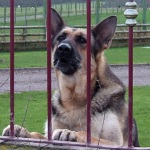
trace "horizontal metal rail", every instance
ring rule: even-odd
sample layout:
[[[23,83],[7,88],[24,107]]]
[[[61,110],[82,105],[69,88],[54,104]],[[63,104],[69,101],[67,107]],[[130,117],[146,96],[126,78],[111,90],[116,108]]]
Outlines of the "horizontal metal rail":
[[[22,43],[24,44],[27,43],[25,44],[30,43],[43,43],[43,44],[47,42],[48,41],[44,40],[38,39],[40,40],[17,40],[13,43],[17,44]],[[117,37],[117,36],[113,38],[113,42],[117,41],[128,40],[128,37]],[[150,36],[141,36],[137,37],[134,37],[134,41],[135,40],[148,39],[146,40],[150,39]],[[10,42],[8,41],[0,41],[0,44],[10,44]]]
[[[14,29],[41,29],[45,28],[45,26],[14,26]],[[10,26],[0,26],[1,31],[3,29],[10,29]]]
[[[29,147],[31,142],[35,143],[54,144],[59,145],[66,146],[64,145],[72,146],[83,147],[87,147],[87,144],[86,143],[70,142],[62,141],[58,141],[50,140],[52,141],[44,140],[31,139],[25,138],[16,138],[4,137],[0,136],[0,143],[1,143],[5,144],[4,143],[8,144],[6,143],[10,141],[15,142],[27,142],[29,143]],[[150,150],[150,147],[129,147],[131,148],[125,147],[113,146],[103,145],[99,145],[89,144],[88,147],[95,148],[111,149],[110,148],[113,150]],[[71,147],[67,149],[72,149]],[[40,146],[39,144],[38,146]]]
[[[39,26],[14,26],[14,29],[38,29],[47,28],[43,25]],[[137,24],[135,28],[140,27],[150,27],[150,24]],[[127,28],[128,27],[124,24],[117,24],[117,27]],[[79,28],[77,27],[82,28],[86,28],[86,25],[76,25],[72,27],[76,27]],[[10,26],[0,26],[0,29],[10,29]],[[91,25],[92,28],[94,25]]]
[[[23,33],[25,34],[19,33],[15,33],[14,35],[15,37],[20,36],[46,36],[46,34],[42,33]],[[10,37],[10,34],[0,34],[0,37]]]
[[[16,36],[46,36],[46,34],[44,33],[16,33],[14,34],[16,38]],[[145,33],[147,34],[150,33],[150,30],[134,30],[134,33],[140,33],[138,34],[142,33],[140,34]],[[117,31],[115,32],[116,36],[119,34],[124,34],[124,33],[128,34],[128,31],[126,30],[122,30],[124,31]],[[10,34],[0,34],[0,37],[10,37]]]

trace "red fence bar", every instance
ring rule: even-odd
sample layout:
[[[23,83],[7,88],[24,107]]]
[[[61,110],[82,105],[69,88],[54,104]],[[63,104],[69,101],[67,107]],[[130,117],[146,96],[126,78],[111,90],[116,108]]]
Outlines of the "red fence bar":
[[[126,23],[129,27],[129,32],[128,49],[128,55],[129,53],[128,64],[129,67],[128,74],[129,79],[128,84],[129,88],[128,89],[128,147],[132,147],[133,145],[132,133],[133,123],[133,26],[137,24],[136,23],[135,18],[136,18],[138,14],[136,10],[135,11],[136,5],[136,3],[132,0],[128,0],[130,1],[126,3],[127,9],[124,14],[125,15],[127,19]]]
[[[39,141],[38,139],[34,139],[18,138],[11,138],[11,139],[7,137],[0,137],[1,140],[10,141],[19,142],[17,141],[30,143],[29,146],[31,146],[31,142],[33,142],[35,147],[35,143],[52,144],[56,145],[69,146],[83,147],[87,147],[87,145],[86,145],[83,143],[72,142],[60,141],[55,141],[51,140],[53,141],[41,140]],[[112,147],[108,146],[103,146],[91,144],[89,146],[88,144],[89,149],[90,147],[93,148],[107,149],[108,150],[108,149],[115,150],[133,150],[131,149],[136,150],[150,150],[150,147],[130,147],[132,148],[124,147],[120,147],[110,146]],[[69,148],[72,149],[71,147]]]
[[[129,61],[128,59],[129,63],[128,61],[129,69],[128,75],[129,77],[129,81],[128,86],[129,84],[128,93],[128,129],[129,127],[128,132],[128,146],[131,147],[132,147],[132,135],[133,119],[133,27],[129,27],[129,51],[128,50],[129,57]]]
[[[90,144],[91,142],[91,1],[89,0],[87,0],[87,144]]]
[[[47,37],[47,100],[48,108],[47,106],[48,112],[47,110],[48,114],[48,140],[51,140],[52,131],[51,124],[51,112],[52,108],[51,99],[51,0],[47,0],[47,34],[48,32]]]
[[[10,0],[10,130],[11,128],[10,134],[12,138],[14,135],[14,0]]]

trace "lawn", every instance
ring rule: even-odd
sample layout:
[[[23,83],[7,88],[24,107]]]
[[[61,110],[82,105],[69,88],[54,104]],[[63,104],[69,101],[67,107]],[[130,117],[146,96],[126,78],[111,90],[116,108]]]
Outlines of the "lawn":
[[[18,68],[36,67],[46,67],[46,51],[42,50],[44,51],[31,51],[25,52],[27,51],[20,52],[16,52],[15,55],[15,67]],[[106,50],[106,55],[107,59],[110,64],[127,64],[128,62],[128,48],[126,47],[122,48],[111,48],[108,50]],[[144,63],[150,63],[150,48],[136,47],[134,47],[134,62],[135,64]],[[9,68],[9,53],[7,52],[0,52],[0,68]]]
[[[46,92],[22,92],[24,93],[19,93],[15,94],[15,123],[21,125],[22,123],[24,127],[25,127],[30,131],[37,131],[41,133],[43,133],[44,125],[46,118],[47,103],[46,98]],[[149,104],[150,92],[150,86],[146,86],[144,87],[134,87],[134,116],[136,119],[138,126],[139,135],[139,139],[141,146],[147,147],[150,146],[149,142],[150,140],[150,132],[149,128],[150,122],[150,109]],[[9,94],[1,94],[0,97],[0,102],[1,106],[0,113],[0,132],[2,132],[2,129],[5,127],[9,124]],[[23,122],[24,118],[25,116],[25,122],[24,120]]]
[[[31,131],[37,131],[41,133],[43,133],[44,125],[44,123],[46,119],[46,110],[47,106],[46,97],[47,97],[46,92],[22,92],[24,93],[15,94],[15,123],[22,125],[22,124]],[[0,117],[0,132],[1,132],[3,127],[7,126],[9,123],[9,94],[3,94],[1,95],[0,96],[0,104],[1,102]],[[25,122],[23,124],[23,121],[26,114]],[[3,121],[2,123],[2,119],[6,119]],[[26,112],[27,110],[27,114]],[[31,124],[32,122],[32,126]]]
[[[128,48],[126,47],[122,47],[124,48],[111,48],[107,51],[106,49],[106,57],[110,65],[111,64],[128,64]],[[136,64],[150,63],[150,46],[149,48],[141,47],[134,47],[133,50],[133,63]]]
[[[134,115],[136,119],[138,126],[139,135],[139,139],[141,146],[143,146],[150,147],[150,132],[149,128],[150,124],[150,104],[149,106],[150,100],[150,87],[135,87],[134,90]]]
[[[46,65],[46,51],[32,51],[28,52],[25,51],[21,52],[16,52],[15,55],[15,67],[18,68],[22,68],[37,67],[45,67]],[[5,52],[7,53],[0,53],[0,68],[8,68],[9,66],[9,53]]]
[[[44,12],[45,12],[43,8],[45,7],[37,7],[35,13],[35,8],[26,8],[22,7],[22,9],[20,8],[16,8],[16,17],[19,17],[19,19],[14,19],[16,20],[15,23],[16,26],[29,25],[42,25],[45,23]],[[86,6],[84,2],[84,7],[81,6],[81,8],[77,7],[77,9],[75,9],[75,6],[66,7],[66,4],[60,5],[60,4],[53,6],[63,17],[64,19],[68,24],[69,25],[85,25],[86,23]],[[125,8],[123,6],[122,10],[120,7],[118,10],[113,8],[102,8],[102,11],[100,8],[100,12],[99,16],[100,20],[102,20],[107,17],[111,15],[116,15],[118,19],[118,24],[125,24],[126,19],[124,15]],[[138,9],[138,15],[136,19],[138,23],[142,23],[143,21],[143,13],[142,9]],[[92,5],[92,11],[91,20],[92,24],[96,24],[95,6],[93,7]],[[150,10],[148,9],[147,8],[146,19],[146,23],[150,23],[150,19],[149,21],[150,15]],[[0,7],[0,18],[4,18],[4,8],[2,7]],[[6,11],[6,17],[9,17],[10,15],[10,10],[7,6]],[[9,25],[9,21],[8,20],[5,24],[2,20],[0,23],[1,26],[5,25]],[[25,15],[28,16],[33,16],[33,18],[25,19]],[[37,18],[36,16],[37,14]]]

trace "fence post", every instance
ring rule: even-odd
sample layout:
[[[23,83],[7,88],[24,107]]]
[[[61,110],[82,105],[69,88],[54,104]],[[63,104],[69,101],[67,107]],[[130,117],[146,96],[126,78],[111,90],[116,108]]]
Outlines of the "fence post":
[[[77,17],[77,2],[75,0],[75,14]]]
[[[25,41],[26,40],[26,36],[27,30],[25,27],[23,30],[23,40]],[[27,26],[27,5],[25,8],[25,26]]]
[[[14,135],[14,0],[10,0],[10,136],[13,137]]]
[[[147,1],[145,0],[143,0],[142,4],[143,8],[143,16],[142,21],[143,19],[142,23],[145,24],[146,24],[146,17],[147,5]],[[146,28],[147,27],[143,26],[143,30],[146,30]]]
[[[69,3],[67,3],[68,9],[68,13],[67,11],[68,15],[68,19],[70,16],[70,7]]]
[[[46,33],[46,22],[45,24],[46,20],[46,0],[44,0],[43,5],[43,23],[45,26],[45,28],[43,29],[45,36],[44,34],[43,39],[46,39],[46,35],[45,37]]]
[[[27,7],[25,7],[25,26],[27,26]]]
[[[4,25],[6,25],[6,5],[4,8]]]
[[[128,94],[129,92],[128,97],[128,147],[132,147],[133,145],[132,133],[133,121],[133,28],[136,24],[137,23],[135,19],[136,18],[138,14],[137,10],[135,10],[136,6],[137,6],[136,2],[133,2],[133,0],[130,0],[130,1],[126,3],[126,8],[127,6],[126,12],[125,10],[124,14],[127,19],[125,23],[129,26],[129,32],[128,47],[129,61],[128,59],[129,70],[128,74],[129,78],[128,85],[129,86],[128,89]]]
[[[91,1],[87,0],[87,145],[91,143]]]
[[[17,8],[16,6],[15,9],[15,19],[14,17],[15,21],[15,25],[16,23],[16,18],[17,14],[16,16],[17,12],[16,14]]]
[[[51,122],[51,112],[52,108],[51,99],[51,6],[50,8],[51,4],[51,0],[47,0],[47,25],[46,23],[47,27],[47,33],[50,33],[48,34],[47,35],[47,104],[48,108],[47,106],[48,110],[48,122],[47,120],[48,124],[48,140],[51,140],[52,131]]]
[[[35,4],[35,20],[37,20],[37,4]]]
[[[63,13],[63,5],[61,1],[60,8],[60,14],[62,17]]]
[[[84,16],[84,2],[82,2],[82,13]]]
[[[100,11],[99,13],[100,7],[100,0],[96,0],[96,25],[100,20]]]

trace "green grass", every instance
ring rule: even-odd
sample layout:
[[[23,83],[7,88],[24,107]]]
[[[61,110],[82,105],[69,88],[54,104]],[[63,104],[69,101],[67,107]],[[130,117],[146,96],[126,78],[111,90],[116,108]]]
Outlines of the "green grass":
[[[16,52],[15,55],[15,67],[18,68],[34,67],[45,67],[46,65],[46,51],[30,51],[28,52],[24,51],[22,52]],[[9,56],[10,58],[9,53],[5,52],[7,53],[3,52],[5,53],[0,53],[0,68],[8,68],[9,66],[9,62],[10,62],[9,58]]]
[[[25,121],[24,126],[31,131],[37,131],[41,133],[43,133],[44,125],[44,123],[46,119],[46,108],[47,110],[46,92],[22,92],[24,93],[15,94],[15,123],[21,125],[23,121],[25,115],[26,114],[26,118]],[[9,124],[9,94],[3,94],[1,95],[0,96],[0,101],[1,105],[0,114],[0,132],[2,131],[2,127],[3,128]],[[27,111],[27,115],[26,113],[26,109]],[[28,104],[29,102],[29,106]]]
[[[80,9],[78,5],[77,9],[75,9],[75,4],[72,5],[72,9],[70,4],[68,12],[68,5],[66,5],[65,3],[61,5],[60,4],[53,6],[63,17],[66,22],[70,25],[85,25],[86,23],[86,7],[85,3],[80,5]],[[102,12],[100,9],[100,20],[102,20],[107,17],[111,15],[116,15],[118,19],[118,24],[124,24],[126,20],[124,13],[125,8],[124,7],[122,8],[118,8],[118,13],[116,8],[102,8]],[[36,9],[27,7],[27,11],[26,13],[26,8],[23,7],[21,12],[21,8],[16,8],[16,13],[15,13],[17,17],[23,17],[22,21],[18,20],[15,23],[16,26],[23,25],[25,25],[25,14],[28,16],[35,16],[35,10]],[[44,16],[43,18],[38,18],[37,16],[37,19],[27,19],[27,25],[43,25],[45,22]],[[92,13],[91,17],[92,21],[92,24],[96,24],[95,5],[92,4],[92,9],[91,7]],[[143,12],[141,8],[138,11],[138,16],[136,19],[138,23],[142,23],[143,21]],[[36,15],[40,15],[43,16],[44,12],[43,7],[37,7],[37,10]],[[148,8],[146,15],[146,19],[147,23],[150,23],[150,11]],[[4,8],[2,7],[0,7],[0,18],[4,18]],[[10,15],[10,8],[7,7],[6,10],[6,16],[9,17]],[[2,20],[0,23],[1,26],[6,25],[10,25],[8,21],[5,25],[4,22]],[[84,14],[83,12],[84,9]]]
[[[37,131],[41,133],[43,133],[44,125],[46,118],[47,103],[46,100],[46,92],[22,92],[24,93],[19,93],[15,94],[15,123],[19,124],[21,125],[27,109],[27,113],[26,118],[24,123],[24,127],[25,127],[30,131]],[[150,107],[149,103],[150,93],[150,86],[146,86],[144,87],[134,87],[134,116],[137,122],[138,126],[139,135],[139,139],[141,146],[147,147],[150,146],[149,144],[150,138],[150,132],[149,128],[150,122]],[[0,102],[1,106],[0,113],[0,132],[2,132],[3,128],[7,126],[9,123],[9,94],[0,94]],[[28,110],[27,108],[28,102],[29,102]]]
[[[150,146],[150,142],[149,144],[150,138],[150,132],[149,128],[150,122],[150,104],[149,106],[150,98],[150,87],[135,87],[134,90],[134,115],[138,125],[139,137],[139,139],[141,146],[148,147]]]
[[[36,67],[46,67],[46,51],[24,51],[22,52],[15,52],[15,67],[18,68]],[[111,48],[108,50],[106,50],[106,57],[109,63],[112,64],[127,64],[128,60],[128,48],[124,47],[126,48]],[[144,63],[150,63],[150,50],[149,48],[135,47],[134,48],[134,62],[135,64]],[[0,52],[0,68],[9,68],[9,53],[7,52]]]
[[[106,50],[106,57],[108,61],[108,63],[113,64],[127,64],[128,62],[128,48],[126,47],[122,48],[111,48],[108,50]],[[134,47],[133,50],[133,60],[134,64],[149,63],[150,63],[150,48],[136,47]]]
[[[80,25],[86,25],[86,6],[84,2],[84,7],[82,7],[83,4],[81,2],[80,9],[77,3],[77,10],[75,8],[75,4],[72,5],[72,9],[70,5],[69,7],[71,8],[69,14],[68,11],[68,4],[65,3],[61,5],[63,6],[59,5],[61,4],[55,5],[56,10],[61,14],[62,14],[63,18],[67,24],[71,26]],[[21,8],[16,8],[16,16],[18,17],[22,17],[22,19],[15,19],[15,26],[38,26],[45,25],[45,23],[44,12],[43,7],[37,7],[37,11],[36,15],[40,15],[40,17],[37,16],[36,20],[35,17],[35,10],[36,9],[27,7],[27,15],[26,12],[26,8],[23,7],[21,12]],[[118,12],[117,13],[117,9],[111,8],[105,9],[107,8],[102,8],[102,13],[100,13],[100,21],[106,18],[111,15],[116,15],[118,19],[118,24],[125,24],[126,19],[124,15],[124,8],[125,10],[124,6],[121,10],[121,8],[118,8]],[[95,6],[93,1],[92,3],[92,8],[91,21],[92,25],[93,25],[97,24],[96,19],[95,10]],[[45,33],[45,30],[41,29],[28,29],[27,32],[28,34],[33,33]],[[138,23],[142,23],[143,19],[143,12],[141,8],[138,13],[139,13],[138,17],[136,19]],[[42,36],[30,37],[28,35],[27,39],[30,40],[37,40],[41,39],[42,41],[43,37]],[[146,18],[147,22],[145,23],[150,23],[150,10],[148,9],[146,14]],[[9,34],[9,29],[1,29],[0,32],[1,35]],[[0,18],[4,19],[4,8],[2,7],[0,7]],[[9,26],[10,24],[10,22],[8,20],[5,24],[3,20],[0,22],[0,26]],[[22,29],[15,29],[15,34],[20,33],[21,35],[25,33],[24,32]],[[9,17],[10,15],[10,8],[7,7],[6,10],[6,16]],[[8,41],[11,39],[8,37],[1,37],[1,41]],[[22,36],[17,37],[19,36],[15,37],[15,41],[19,41],[22,40]],[[26,19],[25,21],[25,14],[28,16],[32,16],[34,18]],[[82,10],[84,8],[84,15],[82,11]],[[62,10],[61,12],[61,8],[62,6]],[[136,27],[134,29],[138,30],[136,28]]]
[[[70,25],[85,25],[86,23],[86,15],[81,15],[75,16],[75,15],[68,18],[69,17],[63,17],[66,22]],[[118,12],[120,13],[112,13],[108,14],[110,13],[105,13],[100,15],[100,20],[102,20],[108,17],[108,16],[115,15],[117,16],[117,23],[120,24],[125,24],[126,20],[125,16],[124,16],[123,12]],[[91,24],[95,25],[96,23],[96,16],[97,15],[93,14],[91,16]],[[142,11],[140,11],[138,17],[136,19],[138,23],[142,23]],[[150,10],[148,10],[147,13],[146,17],[147,23],[150,23],[149,21],[150,15]]]

